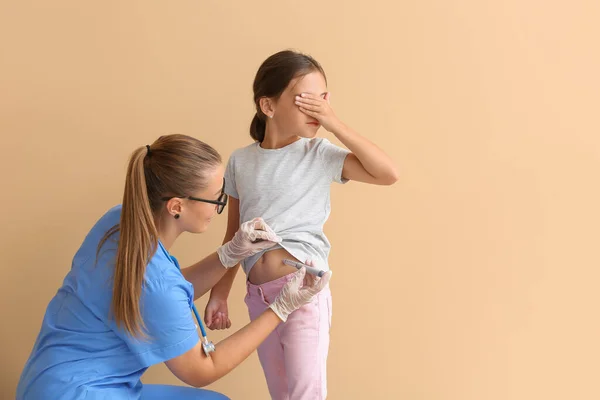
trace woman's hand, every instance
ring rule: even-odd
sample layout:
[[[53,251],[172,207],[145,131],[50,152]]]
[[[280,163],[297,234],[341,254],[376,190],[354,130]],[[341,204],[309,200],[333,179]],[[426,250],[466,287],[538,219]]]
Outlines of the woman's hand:
[[[292,279],[284,285],[281,291],[273,303],[269,306],[278,317],[284,322],[291,313],[306,304],[312,301],[315,295],[319,293],[329,282],[333,271],[328,271],[320,278],[310,274],[306,274],[306,270],[303,266],[299,271],[295,273]],[[314,262],[307,261],[305,265],[314,266]]]
[[[226,268],[230,268],[236,265],[242,260],[257,253],[270,248],[283,241],[266,223],[262,218],[255,218],[253,220],[243,223],[232,239],[217,249],[218,255],[221,262]]]

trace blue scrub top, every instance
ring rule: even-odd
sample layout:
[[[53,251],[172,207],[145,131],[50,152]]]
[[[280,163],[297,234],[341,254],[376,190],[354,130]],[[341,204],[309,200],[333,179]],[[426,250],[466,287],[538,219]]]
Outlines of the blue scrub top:
[[[97,248],[101,239],[110,228],[119,223],[122,206],[116,206],[108,211],[91,230],[73,259],[72,266],[61,287],[48,305],[37,340],[22,373],[17,389],[17,399],[139,399],[142,385],[139,379],[149,366],[166,361],[183,354],[195,346],[199,339],[190,311],[193,300],[193,287],[181,274],[177,262],[160,243],[157,250],[147,266],[140,300],[141,312],[145,325],[148,339],[135,339],[117,327],[110,313],[113,284],[114,263],[119,235],[118,231],[106,241],[96,259]]]

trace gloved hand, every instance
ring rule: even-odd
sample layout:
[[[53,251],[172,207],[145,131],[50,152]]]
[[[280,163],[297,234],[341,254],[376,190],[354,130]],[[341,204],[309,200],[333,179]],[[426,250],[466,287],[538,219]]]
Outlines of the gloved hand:
[[[235,234],[232,240],[226,243],[217,249],[218,256],[221,262],[226,268],[230,268],[236,265],[242,260],[250,256],[274,246],[282,240],[265,222],[262,218],[256,218],[242,224],[240,228]]]
[[[332,275],[332,271],[328,271],[320,278],[310,274],[306,274],[306,270],[303,266],[299,271],[295,273],[292,279],[284,285],[281,291],[273,303],[269,306],[284,323],[290,314],[304,305],[309,303],[313,298],[317,294],[328,284]],[[314,262],[308,261],[304,264],[314,266]]]

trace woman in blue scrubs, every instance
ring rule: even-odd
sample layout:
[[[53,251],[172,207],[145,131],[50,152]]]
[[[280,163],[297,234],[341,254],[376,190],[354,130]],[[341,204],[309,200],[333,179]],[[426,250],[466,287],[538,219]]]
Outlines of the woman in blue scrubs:
[[[279,296],[261,316],[218,344],[208,358],[204,353],[190,309],[194,301],[212,288],[228,270],[246,257],[274,246],[281,238],[260,218],[240,224],[234,221],[227,227],[236,235],[212,254],[190,267],[181,269],[169,250],[182,232],[200,233],[206,231],[214,215],[223,212],[228,197],[223,193],[224,171],[220,155],[212,148],[199,140],[183,135],[160,136],[152,145],[139,148],[132,154],[128,167],[122,204],[109,210],[93,226],[73,259],[72,266],[61,287],[48,305],[37,340],[22,373],[17,390],[17,399],[150,399],[161,398],[218,399],[225,398],[213,392],[174,386],[142,385],[140,378],[149,366],[163,362],[184,383],[196,387],[208,385],[228,373],[250,355],[267,336],[292,312],[310,301],[329,282],[330,272],[320,279],[305,274],[304,268],[284,287]]]

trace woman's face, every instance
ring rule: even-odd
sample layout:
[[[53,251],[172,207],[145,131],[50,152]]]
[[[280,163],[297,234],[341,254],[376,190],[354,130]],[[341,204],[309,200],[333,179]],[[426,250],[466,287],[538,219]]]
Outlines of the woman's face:
[[[218,205],[189,199],[185,199],[180,217],[181,228],[185,231],[193,233],[201,233],[206,231],[212,219],[217,213]],[[221,164],[217,168],[207,173],[207,181],[208,183],[206,188],[195,193],[191,193],[190,196],[201,199],[217,201],[222,193],[224,181],[223,180],[224,170]]]

